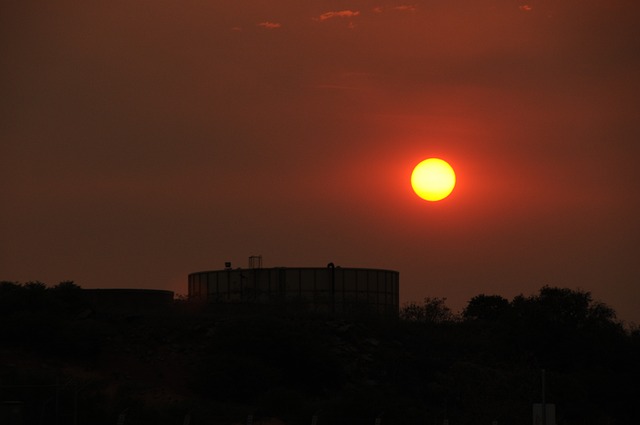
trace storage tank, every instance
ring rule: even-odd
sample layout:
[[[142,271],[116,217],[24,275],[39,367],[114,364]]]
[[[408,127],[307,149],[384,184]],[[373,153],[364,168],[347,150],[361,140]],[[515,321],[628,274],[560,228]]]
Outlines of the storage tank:
[[[203,300],[227,303],[270,303],[286,301],[292,302],[299,301],[315,311],[322,311],[340,314],[365,310],[385,314],[397,315],[399,308],[399,272],[391,270],[335,267],[331,263],[326,267],[289,267],[233,269],[229,267],[222,270],[205,271],[192,273],[188,275],[188,295],[190,300]]]
[[[172,307],[174,296],[173,291],[162,290],[140,289],[82,289],[80,294],[84,303],[93,310],[99,314],[122,316],[155,313],[166,311]]]

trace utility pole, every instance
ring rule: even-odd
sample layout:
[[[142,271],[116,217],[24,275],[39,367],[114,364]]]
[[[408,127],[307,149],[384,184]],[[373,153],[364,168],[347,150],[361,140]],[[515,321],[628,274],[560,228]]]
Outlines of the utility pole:
[[[59,404],[60,386],[60,382],[59,377],[60,376],[56,377],[55,396],[55,425],[58,425],[59,415]]]
[[[547,425],[546,410],[546,398],[545,389],[546,385],[545,380],[545,369],[542,369],[541,373],[542,395],[542,425]]]
[[[78,388],[78,384],[75,385],[74,400],[74,425],[78,425],[78,393],[79,389]]]

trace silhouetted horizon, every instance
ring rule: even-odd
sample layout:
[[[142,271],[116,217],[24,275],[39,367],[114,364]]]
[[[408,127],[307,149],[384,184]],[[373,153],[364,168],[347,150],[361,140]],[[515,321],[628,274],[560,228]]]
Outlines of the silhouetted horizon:
[[[0,395],[3,414],[23,419],[15,425],[73,422],[79,424],[149,423],[175,425],[188,417],[195,423],[226,425],[244,422],[249,415],[258,422],[274,418],[286,425],[308,424],[314,415],[319,423],[373,425],[377,417],[384,424],[452,423],[531,423],[534,406],[541,403],[541,376],[544,376],[545,402],[553,406],[558,424],[636,423],[638,417],[632,384],[639,378],[640,333],[638,328],[626,329],[615,318],[615,310],[593,299],[589,293],[565,288],[544,287],[535,295],[507,300],[502,297],[480,294],[472,298],[461,315],[453,314],[443,299],[432,298],[402,307],[399,317],[364,314],[345,315],[311,309],[297,299],[271,304],[214,302],[207,303],[178,299],[162,308],[149,308],[134,289],[128,295],[142,303],[137,313],[110,302],[95,304],[95,298],[77,295],[93,293],[67,281],[51,287],[35,283],[20,285],[3,281],[0,285],[0,330],[3,334]],[[101,293],[126,297],[127,291],[105,290]]]

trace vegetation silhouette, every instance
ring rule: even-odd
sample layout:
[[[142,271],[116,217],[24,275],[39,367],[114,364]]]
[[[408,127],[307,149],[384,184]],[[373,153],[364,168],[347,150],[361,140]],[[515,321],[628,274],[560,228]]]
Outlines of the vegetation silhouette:
[[[377,417],[385,424],[442,424],[446,418],[450,424],[531,424],[532,403],[540,403],[540,371],[546,370],[547,402],[556,404],[558,424],[640,423],[634,388],[640,377],[640,331],[619,321],[611,308],[594,300],[589,292],[544,286],[537,294],[506,299],[497,295],[480,294],[472,298],[460,314],[452,313],[444,298],[426,298],[423,303],[405,304],[397,319],[368,315],[344,317],[306,312],[303,305],[270,306],[196,305],[179,298],[168,312],[127,316],[92,315],[83,300],[81,287],[69,281],[50,287],[40,282],[0,282],[0,384],[0,400],[20,404],[23,424],[85,423],[114,425],[123,414],[126,424],[181,424],[188,413],[192,425],[242,423],[250,413],[256,423],[265,418],[277,418],[288,424],[308,424],[315,414],[318,424],[373,424]]]

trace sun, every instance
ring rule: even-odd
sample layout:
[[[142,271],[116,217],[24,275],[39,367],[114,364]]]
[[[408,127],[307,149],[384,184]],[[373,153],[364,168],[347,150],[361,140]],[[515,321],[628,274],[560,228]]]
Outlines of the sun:
[[[456,177],[453,168],[444,160],[437,158],[429,158],[419,163],[414,169],[411,176],[411,184],[415,192],[419,197],[428,201],[439,201],[450,195],[454,188],[456,183]]]

